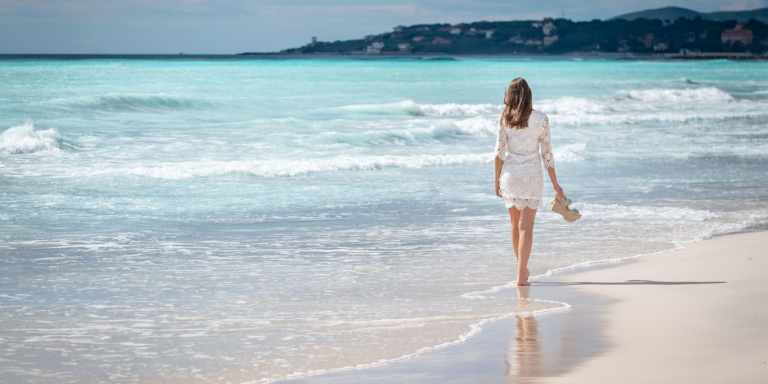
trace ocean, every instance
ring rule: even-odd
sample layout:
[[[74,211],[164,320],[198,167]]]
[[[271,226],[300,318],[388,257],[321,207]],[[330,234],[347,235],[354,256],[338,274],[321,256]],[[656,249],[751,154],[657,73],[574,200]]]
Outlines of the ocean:
[[[710,236],[764,228],[768,220],[768,64],[752,61],[628,61],[615,59],[555,57],[507,58],[253,58],[220,56],[104,57],[0,57],[0,381],[18,383],[151,382],[264,383],[323,372],[378,365],[455,344],[477,333],[484,322],[509,315],[567,309],[568,303],[500,298],[493,293],[515,282],[516,261],[509,241],[509,216],[493,189],[493,148],[505,87],[514,77],[525,77],[533,90],[534,108],[549,114],[558,180],[584,218],[570,225],[543,205],[537,217],[530,268],[535,277],[583,265],[671,251]],[[547,180],[545,201],[555,195]]]

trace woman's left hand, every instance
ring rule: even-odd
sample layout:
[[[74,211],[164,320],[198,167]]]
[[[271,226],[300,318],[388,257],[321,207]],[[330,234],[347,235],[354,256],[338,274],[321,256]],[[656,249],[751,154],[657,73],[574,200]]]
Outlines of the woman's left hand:
[[[558,185],[560,184],[557,184],[553,185],[553,187],[556,192],[556,195],[560,197],[565,197],[565,195],[562,188]]]

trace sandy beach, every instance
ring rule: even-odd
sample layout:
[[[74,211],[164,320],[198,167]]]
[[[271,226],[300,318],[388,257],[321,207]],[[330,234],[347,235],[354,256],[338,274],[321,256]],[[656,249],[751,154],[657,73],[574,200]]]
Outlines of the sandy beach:
[[[574,307],[570,310],[538,316],[506,319],[488,325],[482,333],[464,344],[429,353],[410,360],[372,369],[317,376],[293,381],[305,383],[456,382],[510,383],[514,382],[565,383],[609,382],[618,383],[760,383],[768,377],[768,288],[763,280],[768,267],[768,232],[754,232],[719,237],[685,245],[686,249],[622,262],[605,264],[539,280],[532,288],[502,292],[513,298],[518,296],[569,302]]]

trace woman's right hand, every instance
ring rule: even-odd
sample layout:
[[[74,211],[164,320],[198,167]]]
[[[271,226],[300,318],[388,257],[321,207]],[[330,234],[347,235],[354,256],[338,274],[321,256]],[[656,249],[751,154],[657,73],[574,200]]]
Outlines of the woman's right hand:
[[[501,198],[503,196],[500,193],[500,186],[499,182],[496,182],[495,185],[495,192],[496,196]]]

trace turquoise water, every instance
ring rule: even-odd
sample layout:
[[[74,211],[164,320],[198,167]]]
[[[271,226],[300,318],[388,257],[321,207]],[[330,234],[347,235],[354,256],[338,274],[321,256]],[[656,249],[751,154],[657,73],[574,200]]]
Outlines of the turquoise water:
[[[535,108],[549,114],[559,182],[585,217],[573,225],[543,208],[537,217],[531,267],[534,276],[579,264],[667,251],[710,236],[761,226],[768,218],[768,66],[762,62],[644,62],[558,58],[522,59],[379,59],[251,60],[204,56],[193,60],[120,58],[83,60],[45,59],[0,60],[0,371],[0,380],[10,382],[264,382],[321,371],[383,363],[472,336],[477,323],[509,314],[563,308],[566,304],[494,298],[493,290],[515,279],[507,212],[493,192],[492,151],[505,86],[513,77],[525,76],[534,91]],[[545,183],[545,200],[554,195]]]

